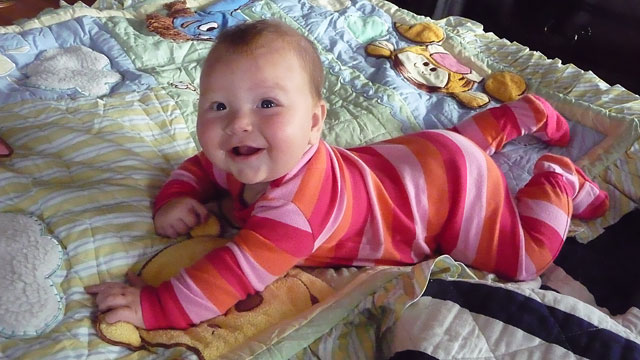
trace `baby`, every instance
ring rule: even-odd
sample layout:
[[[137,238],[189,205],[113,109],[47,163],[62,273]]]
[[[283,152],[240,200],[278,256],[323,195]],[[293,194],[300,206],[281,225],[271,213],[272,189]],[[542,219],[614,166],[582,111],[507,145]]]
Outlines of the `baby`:
[[[232,196],[235,216],[242,228],[228,245],[204,255],[201,260],[157,288],[129,286],[121,283],[105,283],[88,287],[107,322],[126,321],[144,329],[185,328],[221,314],[249,294],[260,291],[294,266],[408,265],[444,253],[471,266],[514,280],[532,279],[548,267],[561,249],[572,216],[584,219],[599,217],[608,209],[608,195],[567,158],[551,154],[543,155],[535,164],[531,180],[511,198],[503,173],[489,156],[515,137],[530,133],[553,145],[567,145],[570,131],[565,119],[542,98],[532,95],[478,113],[449,130],[428,130],[357,148],[344,149],[328,145],[321,138],[327,107],[321,96],[324,69],[312,43],[289,26],[269,19],[239,25],[222,32],[204,63],[196,133],[203,149],[173,172],[154,201],[154,224],[158,234],[171,237],[181,236],[208,217],[204,204],[223,193]]]

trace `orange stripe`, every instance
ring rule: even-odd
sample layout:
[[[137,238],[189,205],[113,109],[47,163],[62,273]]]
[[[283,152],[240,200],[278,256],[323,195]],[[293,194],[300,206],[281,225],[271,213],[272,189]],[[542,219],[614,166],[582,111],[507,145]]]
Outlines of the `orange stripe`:
[[[235,304],[241,298],[235,290],[204,257],[191,267],[187,268],[185,271],[198,288],[217,309],[224,313],[229,308]]]
[[[298,262],[299,259],[289,254],[254,232],[242,229],[235,238],[236,245],[238,246],[246,253],[257,263],[270,274],[276,276],[282,275]]]
[[[314,253],[313,257],[322,257],[331,258],[335,256],[334,249],[335,251],[335,244],[342,238],[349,228],[351,224],[353,203],[351,185],[351,180],[341,157],[340,157],[338,153],[336,157],[341,176],[341,182],[344,186],[343,194],[346,195],[344,212],[337,227],[333,232]]]
[[[519,198],[523,198],[542,201],[552,204],[563,211],[568,217],[573,208],[567,208],[567,196],[564,192],[554,188],[548,183],[543,183],[539,185],[535,185],[530,183],[518,191],[517,196]]]
[[[472,266],[484,269],[494,269],[498,252],[501,217],[505,215],[503,213],[504,205],[504,189],[502,182],[501,174],[493,161],[487,158],[487,184],[485,204],[486,208],[483,221],[483,225],[475,257],[472,262]],[[467,216],[474,216],[471,214],[464,214]]]
[[[501,149],[505,141],[505,134],[499,123],[490,111],[483,111],[474,115],[472,119],[488,143],[495,149]]]
[[[439,247],[435,241],[434,236],[440,233],[450,208],[448,192],[448,184],[444,162],[439,150],[428,140],[415,136],[389,140],[388,143],[395,143],[404,145],[412,152],[421,165],[427,189],[428,214],[426,232],[427,230],[426,240],[427,244],[433,251]]]
[[[372,178],[373,196],[375,196],[378,206],[378,210],[381,216],[382,223],[383,249],[381,259],[399,259],[400,256],[393,246],[391,238],[391,224],[393,217],[393,204],[381,183],[377,178]]]
[[[322,142],[317,150],[315,155],[311,158],[310,162],[306,167],[305,173],[301,181],[297,191],[293,198],[293,203],[298,206],[307,219],[311,217],[311,214],[316,203],[320,192],[322,189],[322,185],[325,175],[327,165],[327,149]]]
[[[521,99],[525,102],[534,116],[536,127],[537,128],[547,120],[547,114],[543,106],[532,96],[523,96]]]
[[[530,258],[534,265],[537,270],[541,269],[547,266],[553,260],[551,255],[548,251],[548,249],[543,242],[538,243],[525,232],[524,234],[525,240],[525,251]]]

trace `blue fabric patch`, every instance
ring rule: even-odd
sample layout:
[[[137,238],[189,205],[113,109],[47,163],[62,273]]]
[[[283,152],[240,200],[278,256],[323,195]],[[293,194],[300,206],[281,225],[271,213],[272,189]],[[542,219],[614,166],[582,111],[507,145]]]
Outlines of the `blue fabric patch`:
[[[249,0],[222,0],[210,6],[204,10],[195,12],[195,14],[191,16],[177,17],[173,19],[173,24],[176,29],[185,33],[194,39],[199,39],[210,40],[214,39],[221,30],[246,21],[246,17],[235,10],[246,4]]]
[[[16,65],[15,69],[4,76],[0,78],[0,91],[4,94],[0,100],[0,105],[36,98],[50,100],[79,97],[84,95],[74,89],[52,91],[30,87],[23,85],[23,81],[26,77],[24,70],[26,66],[38,58],[40,54],[49,49],[58,48],[64,48],[76,45],[83,45],[105,55],[110,60],[110,70],[117,72],[122,76],[123,80],[113,85],[109,93],[140,91],[155,85],[157,81],[150,75],[136,70],[133,64],[120,45],[110,34],[101,22],[93,17],[83,16],[49,26],[24,31],[20,33],[0,34],[0,53]],[[24,49],[17,52],[13,49]]]

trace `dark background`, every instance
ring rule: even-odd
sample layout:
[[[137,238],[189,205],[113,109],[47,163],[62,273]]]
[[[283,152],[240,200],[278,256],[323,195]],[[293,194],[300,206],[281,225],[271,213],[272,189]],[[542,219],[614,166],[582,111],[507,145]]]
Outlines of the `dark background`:
[[[438,19],[451,15],[461,16],[478,21],[483,24],[485,32],[493,32],[499,37],[517,42],[543,54],[549,59],[558,58],[565,64],[572,63],[583,70],[590,70],[610,85],[618,84],[635,93],[640,95],[640,0],[432,0],[389,0],[398,6],[416,13]]]

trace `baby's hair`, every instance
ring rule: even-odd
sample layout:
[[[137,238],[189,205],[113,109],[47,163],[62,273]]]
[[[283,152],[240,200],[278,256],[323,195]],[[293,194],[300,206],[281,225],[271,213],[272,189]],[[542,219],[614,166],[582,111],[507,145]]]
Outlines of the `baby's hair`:
[[[310,40],[288,25],[278,20],[264,19],[235,25],[220,32],[216,39],[216,43],[211,50],[209,57],[213,54],[225,54],[230,52],[240,54],[250,54],[258,48],[267,48],[273,44],[280,43],[285,43],[298,58],[306,70],[310,80],[312,95],[319,101],[322,97],[322,91],[324,83],[324,72],[321,60],[314,45]]]

